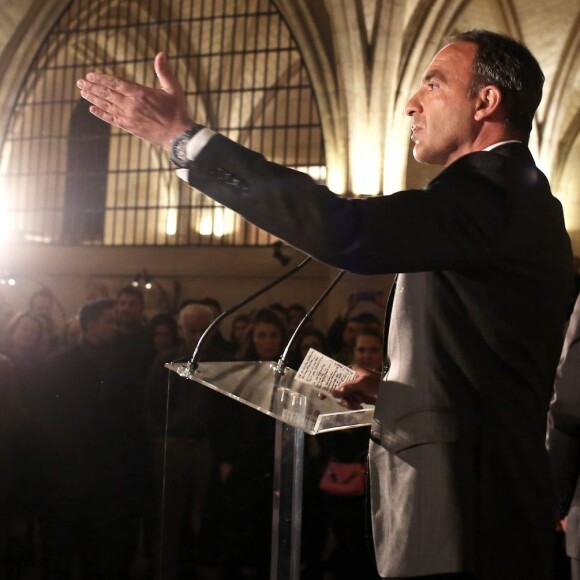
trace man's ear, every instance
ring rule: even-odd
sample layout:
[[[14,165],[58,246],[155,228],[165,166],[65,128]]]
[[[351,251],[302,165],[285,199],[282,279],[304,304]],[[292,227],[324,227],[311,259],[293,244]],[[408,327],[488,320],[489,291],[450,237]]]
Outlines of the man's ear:
[[[475,115],[474,117],[476,121],[482,121],[494,114],[498,112],[502,99],[502,95],[500,89],[493,85],[487,85],[479,91],[477,98],[476,105]]]

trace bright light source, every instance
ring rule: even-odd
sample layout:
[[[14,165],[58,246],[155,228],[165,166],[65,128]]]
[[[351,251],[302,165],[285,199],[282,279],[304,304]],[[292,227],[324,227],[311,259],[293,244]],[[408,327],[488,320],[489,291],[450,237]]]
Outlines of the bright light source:
[[[203,208],[200,212],[198,231],[201,235],[206,236],[212,235],[217,237],[221,237],[230,234],[234,231],[234,226],[235,214],[226,208],[222,207],[215,207],[213,208]]]
[[[178,216],[178,212],[177,208],[171,208],[167,210],[166,229],[166,234],[170,236],[176,235],[177,231]]]
[[[16,286],[16,280],[15,278],[12,274],[5,272],[0,279],[0,285]]]
[[[316,181],[323,184],[326,180],[327,174],[326,166],[320,165],[311,165],[309,166],[296,166],[295,169],[309,175]]]
[[[352,181],[353,185],[353,193],[360,195],[375,195],[380,193],[381,188],[379,171],[381,167],[378,148],[369,141],[363,143],[356,150],[353,155],[352,171],[353,171]]]

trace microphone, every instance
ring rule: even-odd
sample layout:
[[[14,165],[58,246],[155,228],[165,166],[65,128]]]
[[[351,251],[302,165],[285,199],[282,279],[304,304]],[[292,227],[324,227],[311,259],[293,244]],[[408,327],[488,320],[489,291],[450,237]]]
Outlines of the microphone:
[[[319,306],[337,284],[345,273],[345,270],[340,270],[338,274],[331,283],[313,305],[300,322],[288,342],[274,370],[277,376],[282,376],[284,373],[288,363],[287,359],[290,350],[304,325],[311,317],[313,313],[317,310]]]
[[[304,268],[313,258],[309,256],[290,270],[250,295],[239,303],[232,306],[220,314],[208,327],[199,339],[194,352],[187,366],[187,372],[192,375],[196,372],[198,365],[197,360],[200,354],[201,348],[214,328],[226,317],[235,312],[253,300]]]

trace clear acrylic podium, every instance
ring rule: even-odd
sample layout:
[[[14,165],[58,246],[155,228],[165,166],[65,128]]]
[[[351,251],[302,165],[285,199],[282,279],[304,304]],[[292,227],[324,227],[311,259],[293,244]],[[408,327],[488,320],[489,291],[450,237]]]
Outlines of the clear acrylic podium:
[[[375,407],[369,406],[359,410],[348,410],[330,396],[319,398],[320,390],[295,378],[296,371],[286,366],[281,374],[275,362],[236,362],[198,362],[194,371],[189,363],[167,363],[166,367],[181,376],[219,392],[276,419],[275,457],[274,464],[271,569],[270,580],[298,580],[300,575],[300,555],[304,438],[305,433],[316,435],[321,433],[370,425]]]

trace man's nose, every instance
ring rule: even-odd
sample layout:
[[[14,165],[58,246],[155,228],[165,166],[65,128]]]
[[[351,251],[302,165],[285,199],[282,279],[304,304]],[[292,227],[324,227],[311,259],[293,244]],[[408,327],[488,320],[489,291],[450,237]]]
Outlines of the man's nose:
[[[405,108],[405,114],[408,116],[412,116],[416,114],[420,109],[420,105],[418,100],[417,93],[415,93],[409,99]]]

